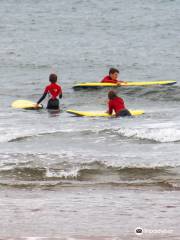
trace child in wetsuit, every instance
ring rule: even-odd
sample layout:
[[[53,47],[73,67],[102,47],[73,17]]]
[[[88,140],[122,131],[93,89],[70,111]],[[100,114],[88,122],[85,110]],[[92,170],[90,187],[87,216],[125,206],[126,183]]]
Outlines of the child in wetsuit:
[[[48,93],[49,97],[49,101],[48,99],[47,109],[59,109],[59,98],[62,98],[62,91],[61,86],[56,83],[57,81],[57,75],[55,74],[50,74],[49,77],[50,84],[47,86],[46,87],[42,96],[38,101],[36,105],[37,107],[46,97]]]
[[[108,102],[108,108],[109,108],[107,112],[107,114],[108,112],[111,116],[114,110],[115,114],[116,117],[124,116],[122,117],[127,116],[131,116],[131,114],[126,108],[124,102],[122,98],[118,97],[114,91],[109,91],[108,96],[109,101]]]
[[[115,68],[110,68],[109,71],[109,75],[105,76],[101,81],[103,83],[114,83],[120,85],[121,83],[125,83],[124,81],[118,80],[119,70]]]

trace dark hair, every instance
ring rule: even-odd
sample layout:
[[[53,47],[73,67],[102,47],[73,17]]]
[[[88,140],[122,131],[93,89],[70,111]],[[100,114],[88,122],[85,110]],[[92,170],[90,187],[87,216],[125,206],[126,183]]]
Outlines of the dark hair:
[[[116,96],[117,98],[116,92],[112,90],[110,92],[109,90],[108,97],[110,100],[115,98]]]
[[[110,74],[119,73],[119,70],[115,68],[110,68],[109,71],[109,76]]]
[[[57,75],[55,74],[50,74],[49,77],[49,81],[52,83],[56,83],[57,81]]]

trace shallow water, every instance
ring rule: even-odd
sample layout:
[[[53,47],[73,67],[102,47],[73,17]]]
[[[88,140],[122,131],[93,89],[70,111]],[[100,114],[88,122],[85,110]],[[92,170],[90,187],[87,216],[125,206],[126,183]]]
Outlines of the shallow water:
[[[67,239],[155,239],[179,239],[180,234],[178,226],[179,221],[180,157],[179,146],[180,142],[179,105],[180,99],[179,74],[179,35],[180,5],[179,1],[147,1],[99,1],[95,0],[87,1],[76,0],[64,1],[18,1],[2,0],[0,11],[1,18],[0,27],[1,34],[0,43],[0,72],[1,76],[0,101],[0,210],[1,214],[0,225],[0,237],[4,239],[9,237],[18,238],[39,237]],[[175,86],[122,88],[118,89],[118,94],[123,97],[129,109],[143,109],[146,113],[139,117],[120,119],[86,118],[71,117],[65,109],[92,110],[106,110],[107,93],[109,89],[73,91],[72,86],[77,82],[101,80],[111,66],[119,68],[121,80],[138,81],[174,79],[178,82]],[[63,98],[61,102],[61,112],[53,114],[45,110],[37,111],[14,110],[10,106],[12,101],[19,99],[26,99],[37,101],[48,81],[48,74],[54,70],[58,75],[63,89]],[[140,237],[135,234],[136,227],[141,227],[144,231]]]

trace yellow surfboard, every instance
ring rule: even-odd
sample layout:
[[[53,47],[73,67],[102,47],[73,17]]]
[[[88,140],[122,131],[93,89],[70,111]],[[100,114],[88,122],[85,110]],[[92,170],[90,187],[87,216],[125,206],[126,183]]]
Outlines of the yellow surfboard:
[[[69,109],[69,110],[66,111],[71,114],[76,116],[87,117],[109,117],[113,116],[108,114],[108,113],[101,111],[78,111]],[[132,116],[136,116],[144,114],[144,111],[142,110],[129,110],[132,115]]]
[[[172,85],[178,83],[174,80],[161,80],[161,81],[137,82],[126,82],[118,84],[110,83],[93,82],[86,82],[78,84],[73,86],[73,89],[78,90],[78,89],[89,88],[94,88],[111,87],[122,87],[139,86],[148,86],[165,85]]]
[[[13,108],[20,109],[35,110],[43,108],[43,107],[40,103],[38,107],[39,108],[35,108],[35,104],[37,103],[27,100],[15,100],[14,103],[13,101],[11,105]]]

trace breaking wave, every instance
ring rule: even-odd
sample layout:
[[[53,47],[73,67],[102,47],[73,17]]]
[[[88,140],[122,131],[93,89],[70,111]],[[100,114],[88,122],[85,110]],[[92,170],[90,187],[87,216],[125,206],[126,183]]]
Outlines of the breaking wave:
[[[89,136],[91,135],[97,138],[101,137],[110,136],[114,136],[118,137],[122,139],[126,138],[134,140],[146,140],[152,142],[162,143],[173,142],[179,142],[180,140],[180,129],[173,127],[148,127],[146,129],[145,125],[144,127],[128,128],[123,128],[115,127],[103,129],[88,129],[80,130],[76,129],[76,130],[72,129],[66,130],[54,130],[52,131],[27,134],[23,133],[22,134],[18,132],[18,134],[7,135],[3,135],[1,139],[0,140],[2,142],[15,142],[24,141],[28,139],[36,138],[46,136],[44,137],[49,136],[49,137],[59,135],[65,135],[68,137],[79,134],[77,135],[80,137]]]
[[[49,188],[65,186],[69,187],[76,186],[99,185],[121,187],[153,187],[163,189],[167,189],[180,190],[180,184],[179,173],[180,165],[168,165],[152,164],[148,166],[144,164],[134,165],[123,164],[119,164],[119,166],[113,166],[103,162],[93,161],[94,162],[84,163],[70,164],[69,162],[65,162],[54,165],[46,166],[33,166],[33,163],[30,162],[28,167],[24,164],[14,165],[5,165],[0,168],[0,186],[18,187],[22,188],[26,187],[37,188],[35,187]]]
[[[179,142],[180,140],[180,129],[168,128],[164,128],[160,129],[156,128],[150,128],[144,129],[138,128],[136,129],[121,129],[117,131],[120,135],[125,137],[138,139],[141,140],[148,140],[161,143],[170,142]]]

